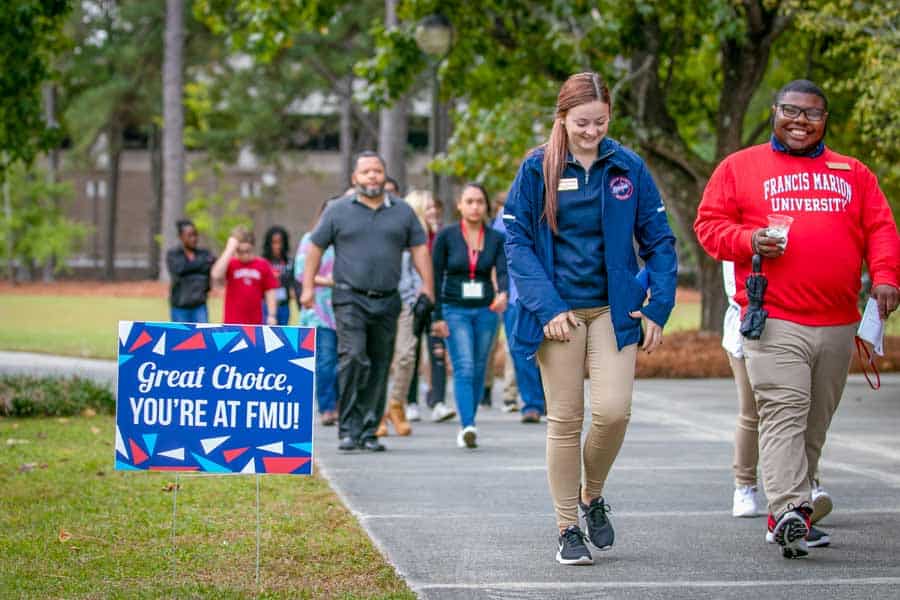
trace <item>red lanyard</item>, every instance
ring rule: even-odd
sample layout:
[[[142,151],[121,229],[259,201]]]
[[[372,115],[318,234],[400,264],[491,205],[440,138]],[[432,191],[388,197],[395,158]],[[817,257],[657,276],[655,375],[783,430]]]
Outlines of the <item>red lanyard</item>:
[[[469,276],[471,281],[475,279],[476,266],[480,252],[481,251],[477,248],[482,246],[484,235],[484,226],[482,225],[479,232],[477,247],[473,250],[469,245],[464,226],[463,221],[460,221],[461,234],[467,247],[469,266]]]
[[[859,361],[864,375],[870,387],[874,390],[878,390],[881,384],[880,379],[880,375],[877,366],[873,357],[864,341],[859,336],[855,336],[855,340]],[[869,374],[867,367],[871,367],[874,374],[875,380],[873,381]]]

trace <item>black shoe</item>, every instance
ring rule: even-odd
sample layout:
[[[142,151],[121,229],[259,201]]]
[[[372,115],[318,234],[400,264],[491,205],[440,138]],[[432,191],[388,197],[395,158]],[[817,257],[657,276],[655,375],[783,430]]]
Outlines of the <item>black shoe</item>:
[[[558,551],[555,559],[560,563],[566,565],[589,565],[593,564],[593,559],[587,547],[584,542],[584,534],[579,527],[572,525],[562,532],[558,539]]]
[[[372,452],[382,452],[386,450],[386,447],[382,444],[377,439],[368,439],[361,443],[360,448]]]
[[[351,436],[346,436],[341,438],[338,449],[342,451],[350,451],[357,450],[359,447],[357,443]]]
[[[486,386],[483,390],[483,395],[480,401],[480,406],[485,407],[491,407],[492,403],[492,386]]]
[[[807,545],[809,548],[829,546],[830,542],[830,537],[828,533],[814,526],[810,526],[807,536]]]
[[[592,500],[589,505],[582,504],[579,493],[579,505],[584,515],[587,527],[587,531],[588,537],[593,545],[600,550],[607,550],[612,547],[615,537],[615,533],[607,514],[611,510],[602,497],[598,498]]]

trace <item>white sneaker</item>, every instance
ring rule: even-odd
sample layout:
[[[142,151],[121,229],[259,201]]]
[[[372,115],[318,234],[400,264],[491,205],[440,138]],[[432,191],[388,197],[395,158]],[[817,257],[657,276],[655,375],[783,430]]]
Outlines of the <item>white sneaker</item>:
[[[459,431],[457,438],[457,446],[461,448],[476,448],[477,446],[476,440],[477,436],[477,429],[473,426],[469,426]]]
[[[408,421],[420,421],[421,419],[420,412],[417,404],[407,404],[406,409],[406,417]]]
[[[732,513],[733,517],[754,517],[759,516],[757,501],[758,488],[756,486],[740,485],[735,487],[733,498],[733,506]]]
[[[450,408],[449,409],[445,403],[441,402],[435,405],[432,411],[432,420],[435,422],[442,422],[453,418],[456,416],[456,412]]]
[[[813,480],[813,484],[811,492],[813,511],[810,519],[811,523],[816,523],[829,514],[833,508],[833,502],[830,495],[820,484],[818,480]]]

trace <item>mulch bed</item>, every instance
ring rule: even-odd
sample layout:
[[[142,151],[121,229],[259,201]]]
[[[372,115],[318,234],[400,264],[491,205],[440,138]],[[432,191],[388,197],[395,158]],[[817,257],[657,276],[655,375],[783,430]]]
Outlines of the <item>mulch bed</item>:
[[[638,353],[636,376],[640,378],[693,378],[732,377],[726,353],[721,347],[719,336],[710,332],[678,332],[665,335],[663,345],[651,354]],[[885,349],[885,357],[877,357],[876,363],[881,373],[900,371],[900,336],[886,336],[884,345]],[[857,373],[861,372],[859,361],[854,350],[854,357],[851,363],[851,372]]]

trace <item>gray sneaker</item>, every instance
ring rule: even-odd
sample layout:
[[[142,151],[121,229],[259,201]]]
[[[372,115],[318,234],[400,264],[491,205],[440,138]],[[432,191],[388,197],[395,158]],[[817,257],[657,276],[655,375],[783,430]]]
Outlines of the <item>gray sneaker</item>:
[[[563,531],[558,538],[558,550],[556,555],[556,559],[560,564],[569,565],[589,565],[593,564],[593,559],[584,541],[585,536],[579,527],[572,525]]]

